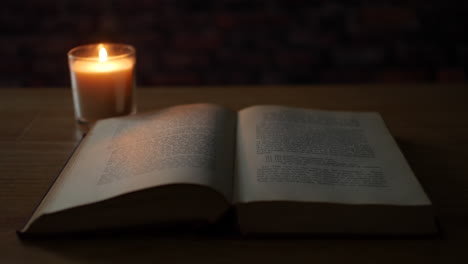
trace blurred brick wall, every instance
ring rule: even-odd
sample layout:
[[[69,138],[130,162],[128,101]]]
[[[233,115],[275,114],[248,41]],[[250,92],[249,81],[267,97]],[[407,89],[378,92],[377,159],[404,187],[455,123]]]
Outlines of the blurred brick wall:
[[[468,47],[466,37],[468,6],[465,1],[442,1],[426,0],[390,1],[272,0],[192,0],[109,0],[105,1],[87,0],[2,0],[0,19],[0,86],[70,86],[66,52],[77,45],[99,42],[122,42],[134,45],[138,54],[137,81],[139,85],[258,84],[277,84],[389,82],[427,81],[432,82],[458,82],[467,80]]]

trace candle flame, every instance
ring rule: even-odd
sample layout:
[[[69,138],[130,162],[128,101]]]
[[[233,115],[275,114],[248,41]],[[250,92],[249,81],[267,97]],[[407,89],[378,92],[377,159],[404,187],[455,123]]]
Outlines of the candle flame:
[[[102,44],[100,45],[99,54],[99,62],[106,62],[107,60],[107,55],[108,57],[106,49],[104,48]]]

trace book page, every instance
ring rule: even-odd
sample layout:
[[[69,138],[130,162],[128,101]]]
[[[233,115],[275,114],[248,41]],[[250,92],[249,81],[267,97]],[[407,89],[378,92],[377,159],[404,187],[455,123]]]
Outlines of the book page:
[[[429,201],[378,113],[331,112],[274,106],[255,106],[240,111],[238,117],[236,198],[237,202],[269,201],[296,201],[355,204],[429,205]]]
[[[173,107],[154,112],[99,121],[91,131],[68,164],[48,195],[43,211],[49,213],[76,206],[99,201],[137,190],[168,184],[185,183],[203,185],[215,189],[225,196],[228,201],[232,199],[232,188],[234,149],[236,114],[229,110],[212,104],[195,104]]]

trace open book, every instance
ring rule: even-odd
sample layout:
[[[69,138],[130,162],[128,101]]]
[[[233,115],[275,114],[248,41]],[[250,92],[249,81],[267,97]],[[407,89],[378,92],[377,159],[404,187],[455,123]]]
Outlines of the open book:
[[[242,233],[273,233],[302,234],[306,233],[341,234],[428,234],[436,232],[436,228],[431,203],[401,153],[378,113],[335,112],[276,106],[253,106],[237,112],[212,104],[192,104],[172,107],[158,111],[99,121],[82,141],[51,188],[19,234],[43,234],[135,226],[151,224],[180,223],[196,221],[214,223],[230,208],[235,208],[237,224]]]

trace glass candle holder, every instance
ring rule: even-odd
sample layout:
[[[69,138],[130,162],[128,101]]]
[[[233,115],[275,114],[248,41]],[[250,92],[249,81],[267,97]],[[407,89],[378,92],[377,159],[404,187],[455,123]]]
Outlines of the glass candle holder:
[[[134,46],[123,44],[102,43],[104,44],[94,44],[75,47],[68,52],[68,57],[71,79],[75,116],[78,128],[85,134],[95,122],[100,119],[131,114],[136,112],[135,97],[135,83],[134,72],[136,59]]]

